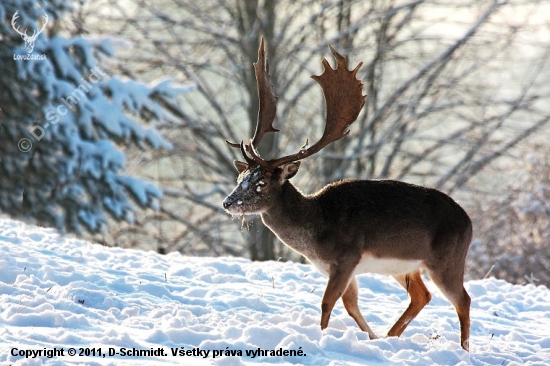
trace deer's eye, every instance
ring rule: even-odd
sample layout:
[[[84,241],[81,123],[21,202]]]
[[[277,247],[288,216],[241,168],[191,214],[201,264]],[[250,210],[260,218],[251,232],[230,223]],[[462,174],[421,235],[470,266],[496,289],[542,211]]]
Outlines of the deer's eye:
[[[262,178],[261,180],[257,182],[256,187],[256,192],[261,192],[262,188],[267,185],[266,184],[265,182]]]

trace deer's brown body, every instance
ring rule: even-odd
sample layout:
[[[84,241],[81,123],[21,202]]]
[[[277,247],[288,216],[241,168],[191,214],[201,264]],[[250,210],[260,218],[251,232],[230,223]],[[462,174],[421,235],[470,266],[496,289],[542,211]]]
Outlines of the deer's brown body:
[[[396,181],[355,181],[349,180],[331,184],[314,195],[303,195],[287,180],[283,185],[280,193],[273,201],[273,205],[261,213],[262,220],[283,242],[315,263],[319,261],[329,263],[336,257],[352,254],[359,260],[362,255],[367,254],[375,258],[389,258],[407,261],[421,261],[424,265],[432,267],[441,265],[441,258],[446,258],[450,261],[447,265],[454,265],[457,259],[465,256],[467,247],[461,244],[471,238],[471,223],[465,212],[449,197],[438,191]],[[396,272],[390,269],[384,274],[404,274],[398,268]]]
[[[316,78],[323,88],[327,102],[327,126],[321,140],[310,148],[302,148],[299,153],[266,162],[255,153],[255,146],[264,133],[277,131],[271,126],[274,117],[275,99],[271,85],[265,85],[269,77],[262,40],[258,62],[255,66],[260,94],[260,107],[269,118],[263,118],[260,109],[258,126],[253,140],[247,145],[229,144],[240,148],[246,162],[234,161],[240,173],[237,186],[223,202],[225,210],[232,214],[260,214],[264,223],[288,246],[303,255],[329,278],[322,302],[321,328],[326,328],[335,302],[341,297],[348,312],[371,338],[376,337],[360,313],[358,305],[358,289],[355,275],[362,273],[379,273],[393,276],[407,291],[412,299],[410,305],[389,332],[388,336],[399,336],[409,323],[430,300],[431,296],[421,279],[421,269],[425,269],[435,283],[456,308],[460,323],[462,347],[468,351],[470,298],[463,286],[465,257],[472,237],[471,221],[463,209],[447,195],[436,190],[391,180],[347,180],[331,184],[313,195],[304,195],[288,181],[298,172],[301,159],[313,154],[331,142],[345,136],[348,127],[357,117],[365,98],[356,87],[362,85],[355,77],[357,70],[342,72],[346,59],[331,49],[338,62],[337,70],[327,71],[328,63],[324,59],[325,73]]]

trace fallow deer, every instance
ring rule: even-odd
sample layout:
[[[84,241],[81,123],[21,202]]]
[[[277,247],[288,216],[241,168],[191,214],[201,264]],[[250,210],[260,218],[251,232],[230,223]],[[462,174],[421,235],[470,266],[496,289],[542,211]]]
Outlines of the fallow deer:
[[[368,332],[370,339],[377,338],[360,312],[358,304],[358,285],[355,276],[364,273],[377,273],[393,276],[410,295],[410,304],[386,336],[400,336],[408,325],[432,298],[421,277],[421,269],[425,270],[437,286],[455,307],[460,323],[461,345],[465,350],[469,350],[470,298],[463,285],[465,259],[472,237],[472,225],[467,213],[449,196],[437,190],[391,180],[344,180],[330,184],[314,194],[305,195],[289,181],[298,171],[301,160],[316,153],[329,144],[347,135],[351,124],[355,121],[364,104],[366,96],[362,95],[363,83],[355,77],[362,63],[350,71],[345,58],[329,46],[336,61],[336,68],[332,69],[327,60],[323,59],[324,72],[319,76],[312,76],[322,87],[326,104],[326,125],[321,139],[311,146],[304,145],[297,153],[267,161],[258,155],[257,146],[266,132],[278,132],[272,125],[276,112],[276,97],[270,78],[263,37],[258,52],[258,61],[254,65],[259,97],[259,108],[257,124],[253,138],[247,144],[225,141],[232,147],[239,148],[245,162],[235,160],[234,164],[239,173],[236,187],[223,202],[223,207],[230,215],[260,214],[263,222],[285,244],[308,259],[319,271],[329,278],[322,300],[321,329],[325,329],[336,301],[341,297],[347,311],[362,330]]]

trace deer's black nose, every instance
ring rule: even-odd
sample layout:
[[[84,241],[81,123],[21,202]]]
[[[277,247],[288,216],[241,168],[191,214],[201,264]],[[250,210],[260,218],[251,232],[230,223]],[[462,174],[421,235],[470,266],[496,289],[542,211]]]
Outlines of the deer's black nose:
[[[236,200],[233,197],[229,196],[223,201],[223,203],[222,204],[224,209],[226,209],[230,207],[233,203]]]

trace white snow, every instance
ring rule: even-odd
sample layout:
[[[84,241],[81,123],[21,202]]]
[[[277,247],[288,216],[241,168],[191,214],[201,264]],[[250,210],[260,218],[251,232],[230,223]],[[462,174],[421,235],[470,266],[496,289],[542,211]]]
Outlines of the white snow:
[[[0,218],[0,364],[42,365],[86,364],[91,365],[123,364],[246,365],[366,365],[548,365],[550,361],[550,292],[545,286],[515,285],[496,279],[470,281],[465,285],[472,298],[471,354],[459,349],[459,333],[456,313],[448,301],[428,282],[434,298],[399,338],[369,339],[346,313],[340,301],[336,305],[328,328],[322,332],[319,326],[321,297],[327,280],[311,266],[282,262],[253,262],[240,258],[204,258],[188,257],[175,253],[164,256],[155,253],[106,247],[58,235],[54,230],[28,226],[20,222]],[[360,307],[375,332],[382,336],[408,305],[407,295],[390,276],[360,275]],[[134,357],[118,355],[109,356],[109,349],[120,351],[124,349],[163,350],[166,356]],[[246,356],[246,350],[258,353],[258,349],[269,350],[303,351],[302,356]],[[27,351],[49,351],[63,349],[63,356],[27,358],[11,355]],[[104,356],[68,356],[69,348],[101,351]],[[197,354],[200,349],[202,356],[172,356],[172,348]],[[244,354],[240,356],[213,355],[221,350]]]

